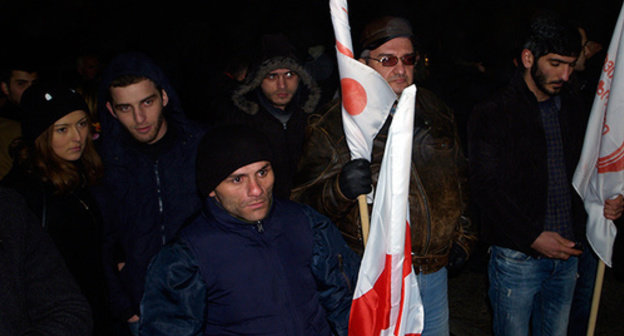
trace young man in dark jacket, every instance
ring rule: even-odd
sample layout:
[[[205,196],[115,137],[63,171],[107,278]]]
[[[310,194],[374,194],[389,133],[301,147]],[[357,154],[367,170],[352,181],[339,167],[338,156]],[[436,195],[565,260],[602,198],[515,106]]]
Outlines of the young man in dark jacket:
[[[185,118],[176,93],[169,83],[162,70],[143,54],[131,53],[120,55],[113,59],[104,73],[101,90],[98,100],[102,134],[100,151],[105,168],[105,176],[102,188],[96,194],[102,211],[105,229],[104,246],[104,264],[114,313],[120,318],[129,322],[132,330],[138,333],[139,307],[147,266],[151,258],[174,236],[185,220],[200,209],[201,202],[195,186],[195,161],[198,143],[204,132]]]
[[[140,335],[290,335],[294,336],[347,335],[348,319],[359,259],[348,247],[333,224],[325,217],[308,207],[283,199],[273,197],[274,175],[271,163],[274,156],[265,136],[254,129],[242,126],[226,126],[214,130],[200,142],[197,164],[197,184],[204,198],[203,212],[181,231],[179,239],[168,245],[156,256],[149,268],[141,308]]]
[[[548,14],[534,18],[520,55],[521,67],[510,83],[504,90],[476,108],[469,126],[469,146],[471,169],[471,191],[482,218],[483,238],[492,245],[488,271],[490,300],[493,308],[493,327],[495,335],[526,335],[531,328],[533,334],[565,335],[576,281],[578,256],[582,253],[579,242],[584,240],[586,215],[582,201],[572,187],[571,182],[582,148],[587,118],[587,111],[579,93],[571,91],[567,84],[573,71],[580,48],[580,38],[576,29],[555,16]],[[620,199],[605,204],[605,215],[609,215],[608,208],[618,209],[621,214],[622,203]]]

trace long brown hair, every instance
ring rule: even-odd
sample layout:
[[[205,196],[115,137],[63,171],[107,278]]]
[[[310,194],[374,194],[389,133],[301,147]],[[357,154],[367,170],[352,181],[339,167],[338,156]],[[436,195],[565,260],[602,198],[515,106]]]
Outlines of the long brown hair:
[[[29,174],[37,176],[44,182],[50,183],[54,188],[56,193],[63,194],[68,193],[81,187],[87,185],[93,185],[102,177],[103,171],[102,161],[96,151],[91,136],[92,132],[90,128],[85,143],[85,148],[81,156],[77,161],[73,162],[66,161],[55,154],[51,146],[54,124],[52,124],[41,134],[35,139],[34,144],[27,145],[22,139],[17,139],[11,146],[15,154],[15,163],[23,169]]]

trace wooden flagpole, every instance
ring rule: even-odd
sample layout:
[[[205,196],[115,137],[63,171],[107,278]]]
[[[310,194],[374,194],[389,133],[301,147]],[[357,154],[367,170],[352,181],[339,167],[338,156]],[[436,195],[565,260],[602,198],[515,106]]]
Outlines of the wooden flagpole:
[[[358,196],[358,202],[360,214],[362,230],[363,242],[364,247],[366,247],[368,237],[370,229],[370,222],[368,210],[368,205],[366,199],[366,195],[363,194]]]
[[[593,296],[587,333],[587,336],[594,336],[595,328],[597,320],[597,316],[600,299],[603,283],[605,268],[605,263],[600,259],[597,270]]]

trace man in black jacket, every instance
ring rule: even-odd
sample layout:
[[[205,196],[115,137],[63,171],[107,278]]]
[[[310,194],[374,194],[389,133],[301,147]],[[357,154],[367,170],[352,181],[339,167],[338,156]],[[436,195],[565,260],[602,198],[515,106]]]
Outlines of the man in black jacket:
[[[469,159],[471,166],[471,194],[481,214],[484,239],[492,245],[488,272],[490,285],[489,293],[494,315],[493,326],[495,335],[526,335],[531,321],[532,334],[564,335],[567,327],[568,317],[576,280],[578,256],[582,253],[580,243],[584,238],[586,216],[581,199],[572,188],[571,182],[581,151],[587,116],[586,107],[579,94],[570,90],[566,84],[572,74],[580,48],[580,37],[575,28],[549,13],[535,18],[532,22],[520,56],[521,67],[506,89],[476,108],[469,126]],[[613,204],[606,203],[605,214],[623,205],[620,199]]]
[[[161,68],[145,55],[137,53],[126,53],[113,59],[104,73],[98,101],[102,132],[100,151],[105,169],[105,176],[102,188],[95,193],[103,216],[105,232],[104,243],[104,266],[114,313],[121,319],[128,322],[133,332],[138,334],[139,304],[142,296],[146,269],[150,260],[177,232],[185,220],[200,209],[201,202],[195,186],[195,161],[199,140],[204,132],[198,126],[186,119],[177,95]]]

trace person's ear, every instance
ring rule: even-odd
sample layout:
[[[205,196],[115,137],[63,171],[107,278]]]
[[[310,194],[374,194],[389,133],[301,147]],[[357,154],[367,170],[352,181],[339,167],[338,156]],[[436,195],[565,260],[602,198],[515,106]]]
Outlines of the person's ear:
[[[114,118],[117,119],[117,117],[112,107],[111,103],[107,101],[106,103],[106,107],[107,109]]]
[[[6,97],[7,95],[8,97],[9,93],[8,87],[7,83],[3,82],[0,82],[0,88]]]
[[[167,106],[167,105],[169,101],[168,95],[167,94],[165,90],[163,88],[161,92],[162,96],[162,102],[163,106]]]
[[[534,55],[531,51],[527,49],[523,49],[521,53],[521,62],[526,69],[530,69],[533,65],[535,61]]]

